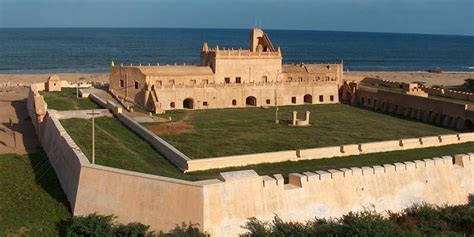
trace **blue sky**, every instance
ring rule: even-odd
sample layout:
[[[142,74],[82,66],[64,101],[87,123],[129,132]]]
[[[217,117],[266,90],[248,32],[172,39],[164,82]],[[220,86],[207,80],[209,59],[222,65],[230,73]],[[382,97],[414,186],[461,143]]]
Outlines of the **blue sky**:
[[[190,28],[250,28],[254,26],[256,18],[261,20],[263,29],[290,29],[319,30],[420,33],[443,34],[474,35],[474,0],[0,0],[0,27],[167,27]]]

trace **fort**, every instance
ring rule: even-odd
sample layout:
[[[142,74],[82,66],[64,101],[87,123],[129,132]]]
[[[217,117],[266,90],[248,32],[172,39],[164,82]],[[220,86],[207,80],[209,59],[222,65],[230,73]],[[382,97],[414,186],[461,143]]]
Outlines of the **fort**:
[[[120,222],[142,222],[157,230],[169,230],[183,222],[199,223],[201,229],[214,236],[236,236],[242,233],[242,226],[250,216],[266,221],[277,215],[285,220],[304,221],[319,217],[338,217],[348,212],[371,208],[379,212],[400,210],[416,203],[425,202],[433,204],[466,204],[474,193],[474,134],[473,130],[474,112],[471,94],[437,90],[413,84],[392,82],[373,78],[348,78],[343,73],[343,63],[282,65],[282,49],[274,47],[268,36],[259,28],[250,32],[250,49],[210,48],[205,42],[202,47],[200,65],[117,66],[112,62],[108,91],[86,84],[70,84],[53,75],[47,82],[31,84],[28,99],[28,111],[39,139],[54,169],[75,216],[96,213],[117,215]],[[81,100],[93,103],[96,119],[110,123],[98,130],[101,139],[114,138],[98,144],[98,150],[106,154],[91,160],[89,133],[78,122],[90,126],[91,108],[52,109],[55,102],[49,96],[65,91],[68,86],[80,90]],[[163,117],[178,115],[182,112],[190,122],[204,114],[212,115],[194,123],[196,131],[167,135],[153,132],[147,125],[173,124]],[[238,118],[223,122],[225,135],[236,136],[247,127],[254,130],[251,123],[257,123],[259,131],[247,131],[255,140],[238,139],[221,146],[216,143],[227,140],[217,122],[225,116]],[[199,151],[222,153],[239,151],[239,154],[194,156],[190,150],[199,142],[211,143],[208,147],[200,146]],[[273,119],[274,106],[280,107],[282,121],[277,125]],[[266,145],[264,152],[253,152],[258,140]],[[331,167],[314,165],[322,161],[342,164]],[[297,109],[305,113],[305,120],[296,120]],[[449,147],[459,147],[463,151],[447,154]],[[371,129],[380,119],[381,126],[374,134]],[[201,141],[199,135],[207,132],[209,140]],[[272,173],[275,166],[282,167],[279,173]],[[358,113],[357,117],[349,117],[347,113]],[[312,126],[287,126],[291,123]],[[358,131],[355,139],[350,129]],[[411,150],[413,159],[405,158]],[[441,155],[422,156],[436,152]],[[367,162],[372,154],[373,162]]]
[[[250,42],[249,49],[221,49],[217,46],[211,49],[205,42],[201,50],[201,62],[200,66],[188,65],[179,65],[116,66],[112,63],[110,77],[110,92],[123,101],[130,101],[157,113],[162,113],[167,110],[180,109],[196,109],[229,108],[252,106],[296,105],[307,103],[311,104],[324,103],[338,103],[338,89],[342,83],[343,64],[307,64],[283,65],[281,48],[275,49],[267,34],[259,29],[253,29],[250,34]]]

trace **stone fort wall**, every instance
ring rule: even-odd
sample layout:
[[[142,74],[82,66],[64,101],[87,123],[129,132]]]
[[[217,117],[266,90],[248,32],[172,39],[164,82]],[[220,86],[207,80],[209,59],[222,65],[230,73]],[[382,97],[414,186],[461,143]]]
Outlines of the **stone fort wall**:
[[[169,230],[183,222],[199,223],[202,229],[214,236],[235,236],[243,231],[241,227],[249,217],[256,217],[265,221],[271,220],[275,214],[286,220],[303,221],[319,217],[337,217],[350,211],[359,211],[366,207],[371,207],[378,211],[397,211],[414,203],[425,202],[436,204],[465,204],[474,192],[474,154],[451,156],[370,167],[352,168],[323,171],[312,171],[289,174],[289,183],[285,183],[282,175],[260,176],[252,170],[222,173],[216,179],[192,182],[133,172],[90,164],[87,159],[64,130],[53,112],[49,111],[42,119],[36,121],[36,126],[42,126],[42,144],[67,196],[74,215],[83,215],[92,213],[111,214],[118,215],[118,220],[125,223],[135,221],[150,225],[155,230]]]
[[[406,95],[394,92],[393,92],[360,86],[356,93],[357,103],[358,104],[364,107],[370,108],[376,111],[400,115],[411,119],[415,119],[424,122],[433,123],[458,130],[473,131],[474,113],[474,105],[458,103],[416,96]]]

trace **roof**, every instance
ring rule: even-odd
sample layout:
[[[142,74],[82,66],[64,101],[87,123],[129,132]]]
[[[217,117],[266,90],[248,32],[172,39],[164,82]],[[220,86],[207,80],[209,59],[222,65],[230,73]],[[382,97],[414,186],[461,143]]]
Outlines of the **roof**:
[[[283,65],[283,72],[293,74],[305,74],[320,73],[333,72],[337,70],[338,65],[330,64],[292,64],[288,65]]]
[[[191,76],[208,75],[212,75],[214,74],[212,70],[209,66],[186,66],[183,65],[179,66],[141,66],[137,67],[142,73],[148,76]]]
[[[51,75],[48,79],[48,81],[60,81],[60,77],[58,75],[55,74]]]
[[[283,72],[287,73],[296,74],[306,74],[307,72],[305,68],[300,65],[282,65]]]

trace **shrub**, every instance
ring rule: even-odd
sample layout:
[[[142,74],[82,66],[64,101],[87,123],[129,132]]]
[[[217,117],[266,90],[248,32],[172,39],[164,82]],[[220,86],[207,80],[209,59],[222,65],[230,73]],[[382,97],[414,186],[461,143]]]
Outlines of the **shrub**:
[[[150,226],[145,225],[141,223],[130,223],[126,225],[121,224],[117,227],[115,231],[115,236],[120,237],[137,237],[154,236],[154,232],[148,232]]]
[[[398,213],[393,213],[389,212],[388,218],[372,211],[366,211],[355,213],[351,212],[339,218],[333,219],[316,219],[305,224],[294,222],[286,222],[276,216],[271,223],[264,222],[254,218],[248,219],[247,224],[241,227],[247,230],[246,236],[311,236],[336,236],[340,237],[349,236],[450,236],[472,236],[474,233],[474,203],[464,205],[447,207],[449,206],[439,207],[425,204],[415,205]]]
[[[199,228],[199,224],[194,224],[190,223],[188,224],[184,223],[183,222],[181,226],[177,226],[172,230],[169,233],[165,234],[161,233],[160,236],[164,236],[181,237],[205,237],[210,236],[206,233],[202,232]]]
[[[66,236],[74,237],[79,236],[114,236],[114,232],[115,228],[114,223],[115,218],[113,215],[103,216],[95,213],[82,217],[74,217],[71,222],[70,226],[66,230]]]

